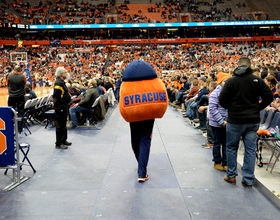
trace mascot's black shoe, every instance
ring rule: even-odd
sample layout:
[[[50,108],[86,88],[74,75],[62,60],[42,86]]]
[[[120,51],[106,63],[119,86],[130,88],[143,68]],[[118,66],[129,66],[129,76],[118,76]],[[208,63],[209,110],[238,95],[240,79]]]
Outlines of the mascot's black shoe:
[[[72,145],[72,143],[67,141],[65,141],[64,145],[68,146]]]
[[[140,182],[144,182],[148,180],[149,179],[149,175],[148,177],[147,173],[145,177],[138,177],[138,181]]]

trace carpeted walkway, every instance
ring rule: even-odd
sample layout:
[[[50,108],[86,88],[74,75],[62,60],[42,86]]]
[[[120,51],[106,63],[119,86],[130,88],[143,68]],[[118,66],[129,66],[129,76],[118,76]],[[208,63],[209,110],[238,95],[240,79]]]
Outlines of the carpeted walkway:
[[[9,192],[0,191],[0,219],[19,220],[84,220],[95,219],[118,220],[136,220],[140,219],[163,220],[181,220],[194,219],[209,220],[226,219],[230,220],[243,219],[278,219],[280,210],[255,188],[250,190],[242,187],[240,174],[237,178],[237,185],[233,186],[223,180],[224,172],[220,172],[213,169],[211,149],[203,149],[200,145],[205,142],[205,138],[186,121],[177,110],[169,107],[164,117],[156,120],[154,130],[148,172],[150,179],[144,183],[137,183],[137,164],[131,148],[130,141],[129,124],[123,120],[117,108],[113,112],[101,130],[72,130],[68,131],[69,139],[73,144],[68,150],[57,150],[54,146],[56,132],[52,129],[44,129],[43,124],[31,127],[33,134],[26,137],[21,136],[21,142],[29,142],[32,148],[29,157],[37,171],[35,176],[29,166],[23,166],[23,175],[33,176],[30,180]],[[11,170],[6,177],[0,173],[0,189],[11,183]]]

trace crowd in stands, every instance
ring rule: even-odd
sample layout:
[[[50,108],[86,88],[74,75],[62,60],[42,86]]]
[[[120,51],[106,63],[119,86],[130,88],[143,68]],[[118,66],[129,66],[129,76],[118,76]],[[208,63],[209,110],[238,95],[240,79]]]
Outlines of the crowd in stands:
[[[22,24],[22,22],[18,16],[12,13],[10,13],[9,8],[10,10],[10,6],[11,5],[7,4],[4,0],[3,5],[0,5],[0,24],[7,24],[11,26],[13,24]]]
[[[115,14],[118,14],[120,18],[119,23],[162,23],[179,22],[178,18],[181,13],[190,13],[192,18],[192,19],[188,21],[196,22],[225,21],[238,21],[249,20],[249,18],[244,16],[245,12],[241,14],[236,12],[236,9],[229,7],[216,7],[224,5],[224,1],[220,0],[208,1],[198,1],[186,0],[183,3],[176,0],[167,0],[162,3],[150,4],[121,4],[103,3],[95,4],[89,1],[67,0],[57,0],[51,10],[48,9],[52,6],[52,1],[49,0],[39,1],[35,3],[23,2],[16,0],[11,3],[8,3],[4,0],[2,5],[0,5],[0,22],[5,23],[22,23],[21,19],[28,19],[28,24],[91,24],[116,23],[116,19],[113,21],[106,21],[106,17],[111,11],[113,8]],[[236,4],[237,9],[248,7],[243,3]],[[20,17],[11,12],[11,7],[13,7]]]
[[[177,22],[177,15],[181,12],[182,8],[180,5],[178,5],[171,3],[159,3],[155,4],[133,4],[125,5],[127,4],[116,5],[116,9],[115,13],[119,15],[121,19],[120,23],[158,23]]]
[[[223,5],[224,1],[215,1],[211,2],[203,1],[186,1],[185,5],[184,3],[185,12],[188,12],[194,14],[193,21],[196,22],[201,22],[222,21],[238,21],[249,20],[249,18],[247,17],[242,16],[242,14],[238,14],[233,12],[233,9],[229,7],[221,9],[220,9],[215,6],[219,5]],[[208,6],[206,10],[205,7],[202,10],[201,6]],[[238,6],[239,8],[239,4],[241,8],[241,4],[239,2]],[[242,6],[245,7],[244,3]]]
[[[51,15],[48,23],[51,24],[97,24],[106,22],[104,21],[105,15],[109,13],[111,9],[107,3],[94,5],[94,4],[87,2],[70,1],[62,0],[57,0],[52,12],[54,13]]]
[[[24,19],[28,19],[29,23],[32,24],[34,16],[39,17],[37,18],[42,18],[41,21],[42,23],[42,19],[49,13],[49,6],[50,1],[49,0],[45,0],[44,3],[41,1],[40,1],[37,6],[37,3],[33,5],[28,2],[20,2],[19,0],[15,0],[12,4],[17,13]]]
[[[54,71],[58,66],[63,64],[67,70],[75,80],[81,78],[93,75],[93,74],[114,76],[119,75],[130,62],[136,59],[141,59],[150,63],[158,74],[165,72],[170,72],[168,75],[171,81],[171,76],[188,72],[192,73],[203,72],[210,73],[214,67],[216,70],[218,65],[225,67],[228,71],[233,68],[235,64],[235,60],[244,55],[255,56],[253,61],[259,65],[262,63],[260,56],[264,56],[266,65],[270,62],[277,63],[277,58],[273,58],[272,54],[258,49],[257,43],[245,43],[241,45],[237,43],[231,44],[190,44],[188,48],[182,48],[178,46],[167,45],[163,47],[158,45],[146,46],[120,46],[115,48],[106,64],[106,60],[108,53],[106,48],[88,45],[79,48],[58,46],[56,47],[49,47],[43,46],[38,48],[26,47],[22,49],[16,49],[16,51],[23,51],[28,53],[29,57],[29,63],[31,70],[31,77],[35,78],[35,76],[41,78],[45,82],[53,82]],[[2,77],[1,84],[4,85],[5,77],[2,76],[11,70],[11,66],[9,54],[12,50],[2,50],[0,56],[1,60],[0,73]],[[107,63],[108,69],[104,68]],[[270,47],[269,43],[265,46]]]
[[[79,80],[86,77],[91,76],[93,73],[98,75],[102,75],[102,71],[104,71],[105,60],[107,53],[104,48],[92,47],[85,50],[81,48],[76,49],[70,48],[66,49],[61,47],[53,49],[54,48],[44,47],[35,49],[27,46],[24,50],[16,50],[27,52],[29,56],[29,66],[31,74],[28,80],[32,81],[33,89],[34,86],[45,85],[50,86],[54,81],[54,76],[55,70],[59,65],[64,65],[67,70],[70,73],[74,80]],[[5,79],[4,75],[10,71],[11,66],[9,54],[10,54],[10,51],[3,50],[5,51],[1,51],[1,65],[0,69],[1,75],[1,83],[4,87],[5,83]]]

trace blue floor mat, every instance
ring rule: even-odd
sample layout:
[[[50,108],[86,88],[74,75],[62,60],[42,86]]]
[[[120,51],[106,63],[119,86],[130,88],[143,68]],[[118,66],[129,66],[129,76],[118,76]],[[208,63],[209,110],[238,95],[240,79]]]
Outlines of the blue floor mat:
[[[106,112],[105,119],[96,123],[95,125],[85,126],[77,126],[79,127],[75,129],[82,130],[101,130],[106,123],[109,118],[115,109],[117,105],[118,106],[116,103],[114,106],[108,108],[108,111]]]

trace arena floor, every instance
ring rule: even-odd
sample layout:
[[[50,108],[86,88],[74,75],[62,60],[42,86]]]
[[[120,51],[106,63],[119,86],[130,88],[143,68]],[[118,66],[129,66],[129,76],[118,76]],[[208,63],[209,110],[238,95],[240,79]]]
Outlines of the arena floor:
[[[201,149],[201,144],[205,142],[205,138],[186,120],[182,118],[181,113],[169,106],[163,119],[157,119],[155,123],[148,172],[150,179],[145,183],[137,183],[137,164],[130,145],[130,137],[129,124],[123,120],[117,107],[101,130],[68,130],[69,140],[74,144],[66,150],[58,150],[54,148],[55,136],[55,128],[44,129],[44,124],[31,126],[32,135],[20,135],[20,142],[26,142],[31,144],[31,149],[29,157],[37,171],[34,175],[30,167],[24,165],[22,175],[33,177],[26,182],[9,192],[0,191],[0,219],[19,220],[59,220],[63,219],[72,220],[104,219],[109,220],[176,219],[180,220],[195,219],[207,220],[228,219],[232,220],[241,219],[279,219],[279,208],[256,188],[246,189],[241,185],[241,173],[237,178],[237,185],[230,185],[223,180],[224,172],[220,172],[213,169],[212,156],[212,149]],[[12,182],[12,172],[9,171],[7,177],[0,173],[0,189]]]
[[[7,106],[8,94],[8,88],[0,88],[0,106]],[[50,93],[50,89],[51,91],[52,87],[41,87],[37,86],[34,90],[37,96],[39,97],[44,96]]]

